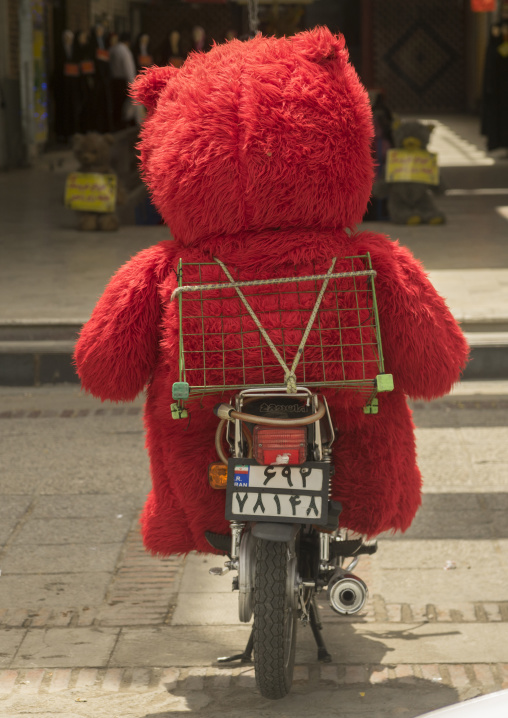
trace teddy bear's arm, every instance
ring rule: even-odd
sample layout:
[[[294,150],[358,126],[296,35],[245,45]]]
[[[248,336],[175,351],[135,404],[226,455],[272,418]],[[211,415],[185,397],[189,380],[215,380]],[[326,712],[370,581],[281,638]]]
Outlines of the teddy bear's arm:
[[[95,396],[114,401],[126,401],[134,399],[147,382],[153,369],[158,349],[158,337],[161,308],[158,286],[168,275],[171,265],[171,252],[167,241],[139,253],[120,268],[110,281],[87,322],[82,329],[75,349],[74,360],[83,388]]]
[[[468,360],[469,348],[463,334],[445,302],[432,285],[421,265],[406,248],[388,240],[389,245],[371,247],[373,266],[377,269],[376,288],[385,363],[385,371],[394,374],[395,388],[415,399],[432,399],[447,394],[458,379]]]

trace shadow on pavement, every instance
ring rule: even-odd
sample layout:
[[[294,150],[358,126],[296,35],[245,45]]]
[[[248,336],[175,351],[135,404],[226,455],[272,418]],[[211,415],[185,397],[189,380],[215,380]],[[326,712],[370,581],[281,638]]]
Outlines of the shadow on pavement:
[[[292,691],[284,699],[273,701],[262,698],[257,690],[252,672],[245,666],[246,675],[232,676],[226,669],[222,675],[206,676],[200,686],[194,677],[184,678],[175,687],[168,686],[168,710],[145,714],[144,718],[172,718],[194,715],[210,718],[241,715],[250,718],[289,717],[350,718],[415,718],[426,712],[457,702],[459,697],[458,691],[439,680],[428,680],[412,675],[404,676],[404,672],[411,672],[410,667],[381,664],[389,649],[380,641],[360,634],[350,625],[341,646],[328,646],[341,663],[323,665],[316,662],[314,648],[310,640],[300,641],[297,651],[297,664],[304,658],[308,671],[297,666]],[[350,665],[344,662],[359,654],[366,658],[363,664]],[[387,668],[400,671],[400,677],[388,678]]]
[[[268,718],[272,716],[292,718],[314,717],[325,718],[353,718],[416,718],[427,712],[456,703],[460,697],[454,688],[421,678],[402,678],[389,680],[379,685],[364,684],[346,685],[334,685],[325,681],[303,684],[296,681],[289,696],[277,701],[271,701],[261,697],[252,680],[252,687],[241,686],[219,692],[187,691],[183,688],[172,692],[172,704],[168,711],[147,714],[142,718],[173,718],[193,715],[214,718],[243,715],[249,718]],[[173,702],[178,697],[181,701]]]

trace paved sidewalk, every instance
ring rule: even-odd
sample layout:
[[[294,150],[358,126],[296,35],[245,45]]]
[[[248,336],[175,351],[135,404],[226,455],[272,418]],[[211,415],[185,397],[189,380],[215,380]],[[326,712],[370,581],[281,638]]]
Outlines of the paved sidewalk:
[[[371,596],[363,613],[345,620],[334,615],[321,597],[322,616],[333,664],[318,665],[309,628],[299,630],[295,686],[290,696],[277,704],[259,698],[251,667],[218,667],[216,658],[243,648],[250,629],[237,619],[237,594],[231,593],[231,576],[211,577],[207,569],[222,562],[220,558],[194,555],[159,560],[143,552],[136,518],[149,486],[141,416],[141,399],[128,406],[102,404],[68,385],[33,389],[0,389],[0,450],[3,461],[0,503],[0,712],[3,718],[35,713],[42,718],[57,715],[88,718],[164,718],[191,713],[208,718],[243,715],[253,718],[287,715],[304,718],[319,705],[322,718],[413,718],[430,709],[508,686],[508,551],[506,469],[508,382],[459,384],[452,396],[433,403],[414,402],[420,465],[425,479],[423,507],[405,537],[382,536],[378,555],[363,558],[355,572],[367,581]]]

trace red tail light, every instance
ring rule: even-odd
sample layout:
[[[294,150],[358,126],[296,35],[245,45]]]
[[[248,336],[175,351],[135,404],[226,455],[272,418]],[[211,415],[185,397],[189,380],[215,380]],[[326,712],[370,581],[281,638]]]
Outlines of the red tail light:
[[[286,428],[255,426],[253,433],[253,456],[260,465],[293,465],[305,462],[307,453],[307,431],[305,427]]]

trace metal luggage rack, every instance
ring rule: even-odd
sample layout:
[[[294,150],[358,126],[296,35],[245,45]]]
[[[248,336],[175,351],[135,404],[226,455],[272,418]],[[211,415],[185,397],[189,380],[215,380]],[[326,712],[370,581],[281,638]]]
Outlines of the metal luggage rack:
[[[360,393],[364,400],[364,413],[378,413],[377,392],[393,390],[393,377],[385,373],[374,282],[375,275],[369,253],[333,260],[326,274],[244,281],[236,280],[222,261],[192,263],[178,262],[178,285],[170,299],[178,301],[179,323],[179,381],[174,383],[172,413],[174,418],[186,417],[185,401],[191,397],[252,387],[277,388],[285,387],[288,393],[294,393],[298,383],[305,387],[347,389]],[[278,327],[266,329],[262,320],[278,316]],[[283,370],[281,381],[273,380],[277,369]],[[346,271],[334,272],[337,260]],[[228,281],[209,282],[210,275],[218,280],[226,277]]]

